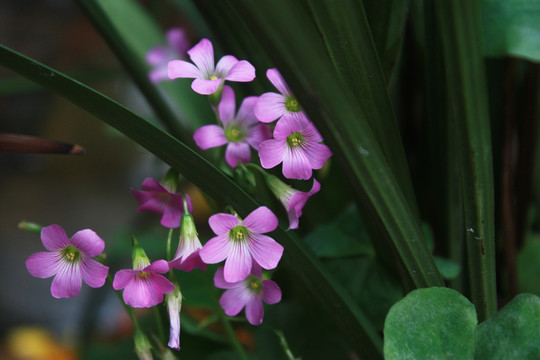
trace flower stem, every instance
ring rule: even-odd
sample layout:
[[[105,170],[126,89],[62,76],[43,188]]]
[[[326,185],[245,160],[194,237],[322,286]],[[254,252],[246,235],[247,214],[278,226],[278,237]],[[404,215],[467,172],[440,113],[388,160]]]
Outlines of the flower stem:
[[[280,343],[286,355],[288,360],[299,360],[293,354],[289,347],[284,335],[283,332],[277,329],[273,329],[280,341]]]
[[[171,246],[172,236],[174,229],[171,228],[169,231],[167,239],[167,247],[166,249],[167,261],[171,261],[172,260],[171,255]]]
[[[156,321],[156,325],[158,329],[158,332],[160,343],[165,343],[168,341],[167,340],[164,329],[164,325],[159,309],[155,305],[154,310],[154,312]]]

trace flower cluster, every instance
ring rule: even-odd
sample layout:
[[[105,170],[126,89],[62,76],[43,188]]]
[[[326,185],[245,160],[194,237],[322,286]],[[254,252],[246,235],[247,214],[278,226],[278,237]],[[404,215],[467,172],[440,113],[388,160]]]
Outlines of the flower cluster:
[[[243,100],[237,113],[235,93],[230,86],[224,85],[225,81],[252,81],[255,77],[255,68],[245,60],[238,61],[234,56],[225,56],[219,60],[218,65],[214,68],[214,53],[212,43],[205,38],[187,52],[194,64],[181,60],[169,61],[169,79],[182,77],[195,78],[192,84],[193,90],[204,95],[209,95],[215,110],[218,125],[206,125],[198,129],[194,134],[195,143],[203,150],[226,145],[225,158],[226,162],[231,168],[235,168],[240,164],[248,164],[251,160],[251,148],[258,152],[260,163],[265,170],[281,165],[284,177],[290,179],[307,180],[311,178],[314,170],[321,169],[332,154],[329,148],[321,143],[323,138],[308,118],[295,96],[277,69],[267,69],[266,76],[279,92],[268,92],[258,96],[249,96]],[[308,198],[320,190],[320,183],[313,179],[313,186],[310,192],[301,192],[285,185],[272,186],[276,181],[267,179],[269,187],[284,206],[289,218],[289,229],[298,228],[298,219]],[[266,178],[274,176],[264,174]]]
[[[173,257],[151,261],[137,240],[133,237],[132,268],[117,270],[112,281],[113,289],[120,292],[127,309],[152,307],[165,302],[170,320],[169,348],[180,349],[180,312],[182,305],[182,294],[173,270],[189,272],[195,269],[206,270],[208,264],[225,263],[214,274],[215,287],[226,290],[218,301],[227,315],[235,316],[244,308],[247,321],[253,325],[261,325],[264,315],[263,303],[274,304],[281,301],[281,289],[273,280],[263,279],[263,270],[276,270],[283,254],[284,247],[267,235],[278,228],[278,218],[268,207],[260,206],[242,219],[236,212],[214,214],[207,221],[215,235],[203,245],[199,239],[192,214],[193,208],[189,195],[178,192],[179,174],[171,169],[161,181],[146,177],[140,188],[131,190],[139,206],[137,210],[158,214],[162,226],[170,229],[166,248],[169,255],[170,239],[175,229],[179,229],[178,247]],[[281,164],[283,175],[289,179],[310,180],[314,169],[320,169],[331,155],[321,136],[309,120],[277,69],[268,69],[267,77],[280,93],[267,92],[258,97],[252,96],[243,98],[237,112],[235,91],[225,81],[249,82],[255,78],[255,68],[248,62],[229,55],[223,57],[214,65],[213,44],[205,38],[187,52],[194,64],[180,59],[188,47],[183,30],[174,29],[167,32],[168,46],[154,47],[147,55],[147,62],[154,67],[148,77],[154,82],[178,78],[195,78],[191,85],[194,91],[209,96],[218,124],[202,126],[194,134],[194,140],[201,150],[226,145],[225,161],[233,169],[240,168],[246,174],[248,164],[262,174],[268,187],[282,203],[288,215],[290,229],[297,228],[303,207],[309,198],[320,190],[320,183],[314,179],[310,192],[296,190],[265,170]],[[40,278],[54,277],[51,287],[51,294],[58,299],[78,296],[83,282],[94,288],[103,286],[110,268],[102,264],[105,242],[91,229],[81,230],[69,238],[59,225],[51,225],[41,229],[41,239],[46,251],[31,255],[25,263],[30,274]],[[135,321],[135,350],[139,358],[151,359],[151,342]],[[257,151],[261,166],[250,163],[252,149]]]

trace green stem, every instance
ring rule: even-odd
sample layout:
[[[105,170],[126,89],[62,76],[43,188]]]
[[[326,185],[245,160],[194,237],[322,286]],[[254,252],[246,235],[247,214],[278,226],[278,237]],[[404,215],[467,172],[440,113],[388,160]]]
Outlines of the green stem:
[[[172,236],[174,229],[171,228],[168,233],[166,249],[167,260],[170,261],[172,260],[171,253],[171,246]]]
[[[236,351],[240,357],[240,358],[244,360],[248,360],[247,354],[246,354],[242,345],[237,338],[232,327],[228,318],[221,308],[219,311],[221,321],[225,329],[225,331],[230,341],[230,343]]]

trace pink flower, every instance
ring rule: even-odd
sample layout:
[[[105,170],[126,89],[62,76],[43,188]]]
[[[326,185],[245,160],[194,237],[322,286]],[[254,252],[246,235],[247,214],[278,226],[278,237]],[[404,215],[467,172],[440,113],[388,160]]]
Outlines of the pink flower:
[[[300,115],[305,116],[296,98],[277,69],[268,69],[266,74],[271,83],[278,89],[280,93],[270,92],[262,94],[259,98],[255,106],[255,114],[258,120],[265,123],[268,123],[280,118],[285,115],[292,116],[294,117]]]
[[[218,61],[217,66],[214,66],[214,55],[212,43],[207,39],[202,39],[198,44],[188,51],[188,55],[195,65],[182,60],[174,60],[169,62],[168,67],[168,74],[170,79],[183,78],[194,78],[192,85],[192,89],[196,92],[203,95],[208,95],[217,91],[223,81],[227,80],[231,81],[244,82],[252,81],[255,77],[255,68],[248,62],[244,60],[239,61],[236,57],[229,55],[223,57]]]
[[[188,272],[192,271],[195,268],[206,270],[206,264],[201,260],[199,252],[202,247],[198,236],[193,217],[187,209],[182,216],[180,232],[180,238],[177,250],[173,260],[169,264],[170,268],[172,268]],[[185,199],[184,201],[184,208],[188,207]],[[185,198],[189,198],[187,194]]]
[[[235,282],[245,279],[251,271],[253,261],[265,269],[274,269],[280,261],[284,248],[273,239],[262,234],[276,229],[278,224],[277,217],[266,207],[262,206],[253,211],[242,221],[235,216],[222,213],[213,215],[209,219],[209,225],[217,236],[209,240],[203,247],[200,252],[201,259],[208,264],[218,263],[226,259],[224,269],[224,277],[227,282]]]
[[[235,282],[228,282],[224,277],[224,270],[221,266],[216,272],[214,278],[214,283],[216,287],[227,290],[221,297],[219,302],[225,313],[229,316],[236,316],[245,306],[245,313],[249,323],[256,326],[262,323],[264,314],[263,301],[269,304],[274,304],[280,302],[282,295],[281,290],[277,284],[271,280],[261,280],[262,272],[261,267],[254,263],[251,272],[245,279]]]
[[[267,175],[266,181],[270,189],[281,202],[287,212],[289,220],[289,229],[298,229],[299,219],[302,214],[302,210],[308,199],[319,191],[321,187],[319,182],[315,179],[313,179],[313,186],[309,192],[304,192],[297,190],[286,184],[273,175]]]
[[[312,177],[312,169],[320,169],[332,154],[329,148],[325,145],[319,144],[323,139],[311,122],[306,118],[301,116],[297,117],[283,116],[276,124],[273,135],[274,139],[267,140],[262,143],[259,148],[259,155],[262,167],[266,169],[272,168],[282,162],[283,164],[282,172],[285,177],[291,179],[302,179],[306,180]]]
[[[138,190],[132,189],[133,194],[138,202],[142,205],[136,210],[141,211],[150,211],[162,216],[161,223],[164,227],[173,228],[177,228],[180,224],[183,208],[183,200],[182,195],[173,192],[162,184],[151,178],[146,178],[142,184],[142,190]],[[188,206],[191,207],[191,202],[188,200]]]
[[[223,90],[223,96],[218,108],[218,114],[223,126],[211,125],[207,125],[200,128],[194,133],[194,140],[201,149],[205,150],[210,148],[228,144],[225,155],[227,163],[233,168],[237,166],[238,162],[246,163],[250,161],[251,155],[249,145],[258,151],[261,142],[271,138],[270,131],[267,126],[258,122],[254,115],[253,108],[257,98],[255,97],[249,97],[244,99],[237,114],[235,114],[236,105],[234,92],[231,87],[225,86]]]
[[[116,273],[113,282],[113,288],[116,290],[124,289],[123,296],[124,302],[128,305],[137,308],[151,307],[160,303],[163,301],[163,295],[173,292],[175,287],[170,281],[160,274],[169,272],[169,265],[167,261],[163,260],[158,260],[150,264],[150,260],[134,238],[133,261],[133,270],[127,269],[121,270]]]
[[[65,298],[74,297],[79,294],[83,281],[93,288],[98,288],[104,285],[109,268],[91,258],[102,253],[105,245],[103,240],[93,231],[89,229],[82,230],[76,233],[69,239],[63,229],[57,225],[50,225],[41,230],[41,239],[44,246],[48,251],[34,254],[29,257],[26,262],[27,269],[31,275],[40,278],[48,278],[55,275],[51,287],[51,295],[56,298]]]
[[[149,50],[146,56],[146,62],[154,67],[149,74],[150,80],[155,83],[165,80],[169,80],[168,73],[168,62],[174,59],[180,58],[184,58],[189,44],[184,30],[180,28],[172,28],[166,32],[166,37],[168,45],[164,46],[162,45],[158,45]]]
[[[147,266],[137,269],[132,270],[128,269],[121,270],[116,273],[113,282],[113,288],[116,290],[124,289],[123,298],[126,304],[136,308],[142,308],[151,307],[160,303],[163,301],[163,295],[174,291],[174,285],[161,274],[169,272],[169,266],[166,260],[157,260]]]

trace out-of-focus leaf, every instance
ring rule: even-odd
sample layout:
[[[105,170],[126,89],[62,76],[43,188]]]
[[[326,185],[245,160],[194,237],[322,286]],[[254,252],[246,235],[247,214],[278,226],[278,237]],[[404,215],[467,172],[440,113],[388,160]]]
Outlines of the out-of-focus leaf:
[[[520,294],[495,315],[486,321],[478,325],[476,337],[475,360],[529,360],[540,359],[540,297],[530,294]]]
[[[332,222],[319,227],[305,237],[304,240],[316,255],[320,257],[337,257],[361,255],[373,255],[374,251],[370,241],[369,236],[359,218],[359,213],[355,207],[350,207]]]
[[[386,360],[423,359],[458,359],[462,360],[473,359],[474,353],[475,330],[477,322],[475,308],[469,300],[457,292],[446,288],[433,287],[431,288],[414,290],[390,309],[384,327],[384,354]]]
[[[540,295],[540,236],[537,234],[529,237],[524,247],[520,251],[518,255],[518,275],[520,291]]]
[[[482,21],[483,49],[484,55],[501,57],[506,56],[514,56],[536,61],[540,61],[540,2],[536,0],[480,0],[482,11]]]
[[[453,261],[443,258],[435,256],[434,259],[437,266],[439,270],[445,279],[450,280],[457,278],[460,274],[461,268],[459,264]]]

